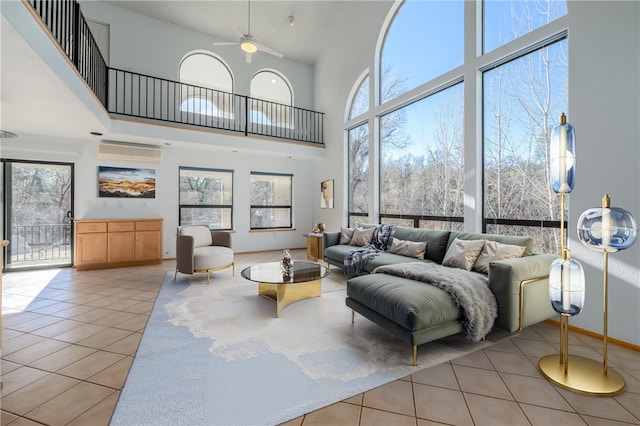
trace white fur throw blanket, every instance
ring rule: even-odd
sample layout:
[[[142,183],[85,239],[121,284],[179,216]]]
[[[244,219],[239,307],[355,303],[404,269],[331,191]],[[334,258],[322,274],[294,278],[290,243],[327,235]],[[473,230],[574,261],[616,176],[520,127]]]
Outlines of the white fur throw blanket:
[[[466,337],[473,342],[479,341],[489,333],[497,316],[497,303],[495,297],[488,286],[488,278],[481,274],[456,268],[442,266],[437,264],[414,262],[404,263],[377,267],[372,273],[384,273],[424,282],[435,286],[447,292],[451,297],[456,306],[462,310],[463,316],[463,322],[466,332]]]

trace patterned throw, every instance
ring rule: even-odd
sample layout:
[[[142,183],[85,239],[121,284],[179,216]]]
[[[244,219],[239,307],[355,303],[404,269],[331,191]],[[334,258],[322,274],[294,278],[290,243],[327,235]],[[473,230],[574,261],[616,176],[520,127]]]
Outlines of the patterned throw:
[[[395,225],[382,224],[377,225],[372,236],[371,243],[350,251],[347,255],[344,261],[344,272],[348,275],[356,274],[362,272],[369,261],[380,253],[386,251],[391,247],[396,229]]]

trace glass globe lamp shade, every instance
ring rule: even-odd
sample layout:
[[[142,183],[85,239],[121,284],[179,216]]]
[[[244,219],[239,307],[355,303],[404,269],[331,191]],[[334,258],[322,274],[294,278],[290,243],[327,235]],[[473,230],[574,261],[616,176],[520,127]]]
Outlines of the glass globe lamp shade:
[[[560,124],[554,127],[551,134],[550,147],[550,173],[552,190],[557,193],[569,193],[573,190],[575,183],[575,163],[576,159],[575,144],[575,134],[573,126],[566,122],[566,117],[563,113],[560,120]]]
[[[578,237],[583,244],[592,249],[601,251],[614,252],[626,249],[632,246],[635,242],[637,238],[637,224],[631,213],[621,208],[598,207],[588,209],[582,213],[577,222],[577,229]]]
[[[583,310],[585,295],[585,277],[582,265],[577,261],[564,256],[560,259],[557,259],[551,264],[549,276],[549,295],[553,309],[560,314],[572,316],[578,315]]]

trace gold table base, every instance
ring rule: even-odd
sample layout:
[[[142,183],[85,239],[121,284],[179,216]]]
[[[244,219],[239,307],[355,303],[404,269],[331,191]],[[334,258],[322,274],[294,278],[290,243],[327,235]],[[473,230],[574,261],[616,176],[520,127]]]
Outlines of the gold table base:
[[[306,299],[321,296],[321,280],[316,280],[300,283],[269,283],[259,282],[258,294],[268,297],[276,301],[276,316],[279,317],[283,309],[289,305],[295,302]]]
[[[566,373],[559,354],[545,356],[539,360],[539,366],[543,374],[547,379],[561,387],[579,393],[594,396],[608,396],[616,394],[620,392],[624,389],[625,383],[623,377],[617,372],[610,368],[606,368],[606,374],[604,374],[603,364],[597,361],[579,356],[573,355],[568,355],[567,369]]]

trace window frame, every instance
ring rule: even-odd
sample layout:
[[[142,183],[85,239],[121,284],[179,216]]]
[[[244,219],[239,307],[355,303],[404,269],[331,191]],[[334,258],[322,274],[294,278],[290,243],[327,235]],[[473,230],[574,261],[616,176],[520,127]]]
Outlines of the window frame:
[[[502,226],[508,228],[510,227],[523,230],[527,229],[533,232],[537,229],[554,233],[553,238],[560,239],[559,232],[561,227],[561,223],[559,219],[542,219],[530,218],[520,219],[505,217],[487,217],[486,210],[487,191],[485,190],[486,186],[486,160],[487,148],[485,144],[485,125],[484,120],[480,125],[482,128],[482,196],[481,209],[482,213],[481,232],[485,233],[487,232],[501,234],[499,230],[489,228],[496,228]],[[563,42],[568,42],[568,32],[564,30],[536,43],[531,44],[516,52],[493,63],[487,65],[480,69],[483,87],[482,110],[483,117],[485,116],[484,105],[484,75],[486,73],[524,58],[541,50]],[[534,237],[535,251],[545,251],[544,240],[538,241]],[[566,232],[569,223],[565,219],[564,228]],[[526,235],[527,232],[518,231],[517,235]],[[567,66],[567,86],[568,84],[568,64]],[[549,249],[556,253],[559,250]]]
[[[182,210],[183,208],[196,209],[218,209],[223,210],[228,209],[230,216],[230,227],[211,227],[209,223],[207,226],[212,230],[233,230],[233,223],[234,211],[233,204],[234,170],[225,169],[209,168],[185,166],[179,166],[178,175],[178,225],[183,226],[183,215]],[[229,174],[231,179],[231,204],[182,204],[181,199],[181,188],[180,181],[182,178],[182,170],[209,172],[213,172],[225,174]]]
[[[294,175],[291,173],[280,173],[270,172],[250,171],[250,200],[253,200],[253,176],[290,177],[289,190],[289,196],[290,204],[252,204],[250,201],[249,212],[249,219],[250,231],[276,230],[279,229],[293,229],[293,181]],[[262,209],[283,210],[288,209],[289,213],[289,226],[277,226],[259,227],[253,226],[251,219],[254,209]]]
[[[397,0],[390,8],[379,31],[374,53],[367,68],[371,70],[370,83],[372,100],[370,110],[357,117],[350,117],[349,113],[353,100],[351,95],[345,104],[344,130],[344,170],[347,177],[349,164],[348,154],[349,131],[363,123],[369,123],[369,174],[369,220],[374,223],[381,223],[379,200],[380,194],[379,180],[380,174],[380,117],[417,100],[439,91],[449,83],[457,80],[465,82],[464,97],[464,167],[470,171],[465,174],[464,189],[465,204],[463,222],[451,222],[458,228],[461,224],[465,232],[483,232],[487,226],[483,224],[484,212],[484,164],[483,105],[482,71],[498,63],[504,63],[526,51],[535,51],[540,42],[564,36],[570,45],[568,34],[570,11],[526,34],[488,52],[483,52],[484,1],[464,2],[464,59],[462,65],[446,72],[406,92],[385,100],[381,94],[382,54],[387,35],[400,8],[406,3],[402,0]],[[356,92],[362,80],[363,73],[353,80],[352,90]],[[533,221],[546,227],[553,226],[553,221]],[[347,211],[344,217],[349,222],[351,212]],[[425,226],[423,222],[415,221],[415,226]]]
[[[177,100],[177,109],[179,114],[183,117],[183,121],[189,122],[188,118],[191,117],[194,124],[202,124],[202,119],[209,123],[213,120],[233,120],[235,106],[234,104],[235,98],[233,94],[234,83],[234,78],[230,68],[221,58],[211,52],[199,51],[195,51],[184,56],[180,62],[178,69],[178,78],[180,82],[180,96]],[[225,69],[229,79],[229,87],[219,87],[215,85],[215,81],[198,81],[192,80],[183,76],[183,65],[191,59],[193,59],[198,56],[206,57],[209,60],[216,61],[216,66],[221,66],[220,70]],[[196,112],[194,107],[191,111],[188,105],[201,102],[210,103],[215,109],[212,113],[202,112]],[[187,108],[182,109],[185,104]]]

